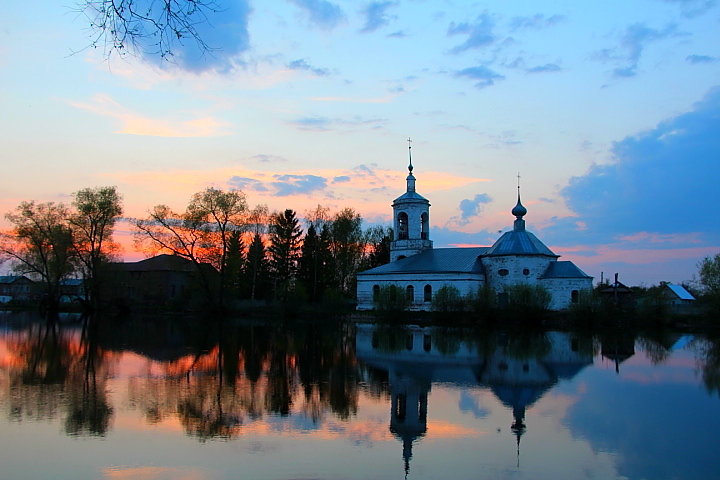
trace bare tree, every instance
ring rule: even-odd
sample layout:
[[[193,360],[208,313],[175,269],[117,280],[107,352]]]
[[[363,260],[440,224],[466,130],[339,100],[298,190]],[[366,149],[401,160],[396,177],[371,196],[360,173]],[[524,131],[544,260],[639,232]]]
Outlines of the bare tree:
[[[77,9],[87,17],[92,35],[91,46],[104,48],[107,55],[116,52],[123,55],[132,49],[158,55],[164,59],[173,55],[173,49],[187,41],[195,42],[200,51],[206,52],[210,49],[200,34],[198,28],[202,24],[208,22],[208,17],[220,11],[220,7],[215,0],[78,0]]]

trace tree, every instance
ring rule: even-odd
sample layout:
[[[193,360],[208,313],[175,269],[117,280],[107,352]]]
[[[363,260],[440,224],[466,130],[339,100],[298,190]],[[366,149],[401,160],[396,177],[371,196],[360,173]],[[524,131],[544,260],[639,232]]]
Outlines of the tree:
[[[293,210],[287,209],[282,213],[277,213],[272,216],[272,222],[270,226],[270,245],[269,249],[270,259],[270,267],[275,287],[275,295],[279,294],[284,299],[288,291],[293,284],[297,271],[301,247],[300,240],[302,233],[296,214]]]
[[[250,289],[249,294],[251,301],[264,296],[268,276],[268,264],[265,247],[260,233],[255,233],[252,241],[248,249],[247,260],[245,263],[245,275],[248,280]]]
[[[365,239],[362,232],[362,217],[351,208],[345,208],[333,217],[330,227],[331,238],[330,243],[330,249],[332,256],[332,266],[338,288],[346,295],[352,295],[354,291],[354,283],[355,275],[361,263],[365,250]]]
[[[97,307],[99,297],[101,277],[100,272],[102,264],[108,260],[116,247],[112,240],[113,228],[117,220],[122,213],[121,198],[115,187],[109,187],[85,188],[75,193],[73,203],[74,211],[69,218],[69,222],[74,234],[74,248],[83,271],[86,282],[85,289],[93,305]]]
[[[224,270],[226,279],[225,280],[228,292],[236,298],[239,298],[242,290],[243,276],[243,272],[245,268],[245,248],[240,231],[233,231],[230,235],[228,250],[226,257]]]
[[[210,301],[216,302],[222,307],[224,303],[225,275],[226,258],[230,245],[230,234],[235,231],[243,231],[245,226],[247,207],[244,194],[239,191],[226,191],[208,187],[205,191],[194,194],[185,212],[181,214],[172,211],[169,207],[162,205],[155,206],[147,219],[137,219],[133,222],[136,229],[136,239],[139,245],[147,247],[150,253],[167,252],[190,260],[197,266],[200,279]],[[210,264],[219,274],[220,289],[215,288],[210,273],[202,264]]]
[[[310,223],[306,234],[303,241],[299,265],[298,278],[304,285],[311,301],[316,302],[320,300],[330,275],[329,267],[330,261],[329,241],[328,228],[324,226],[322,233],[318,236],[314,224]]]
[[[61,283],[74,271],[73,259],[74,255],[73,242],[73,233],[68,224],[69,211],[65,205],[52,202],[40,203],[30,202],[22,202],[13,213],[6,214],[6,219],[14,225],[12,233],[4,235],[1,249],[4,256],[10,259],[14,271],[40,281],[43,286],[43,305],[51,312],[57,311],[61,293]]]
[[[365,232],[365,242],[367,246],[365,258],[363,262],[362,269],[368,269],[383,265],[390,262],[390,248],[393,235],[393,231],[391,227],[375,226],[368,228]]]
[[[703,289],[703,292],[712,305],[720,309],[720,252],[712,257],[709,256],[705,258],[698,264],[700,277],[699,281]]]
[[[187,40],[194,41],[202,53],[210,49],[198,30],[198,26],[208,21],[208,17],[222,10],[216,0],[78,0],[78,10],[86,16],[89,22],[92,38],[91,47],[103,46],[107,55],[116,52],[123,55],[133,49],[147,50],[158,55],[164,59],[173,55],[173,50]]]

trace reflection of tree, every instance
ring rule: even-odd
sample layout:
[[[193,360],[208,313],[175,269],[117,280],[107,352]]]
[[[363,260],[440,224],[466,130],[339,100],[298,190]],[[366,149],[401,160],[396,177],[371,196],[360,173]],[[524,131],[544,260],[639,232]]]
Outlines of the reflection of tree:
[[[702,372],[702,379],[706,389],[710,393],[717,393],[720,397],[720,337],[714,336],[707,336],[703,337],[697,337],[692,341],[691,346],[695,350],[698,366]]]
[[[35,420],[56,418],[64,412],[66,416],[65,431],[70,435],[106,435],[113,409],[108,404],[104,382],[108,375],[105,366],[104,356],[91,333],[81,337],[77,331],[62,330],[55,322],[46,324],[34,324],[5,340],[7,348],[14,361],[9,370],[10,396],[9,400],[11,416],[19,420],[25,417]]]

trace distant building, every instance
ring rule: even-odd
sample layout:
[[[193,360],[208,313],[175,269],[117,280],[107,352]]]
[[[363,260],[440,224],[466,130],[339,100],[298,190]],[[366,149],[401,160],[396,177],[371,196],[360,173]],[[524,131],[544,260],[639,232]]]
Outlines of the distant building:
[[[12,301],[19,302],[24,302],[37,299],[36,290],[36,283],[32,280],[25,276],[0,276],[0,303],[8,303]]]
[[[662,288],[662,293],[667,302],[672,305],[691,305],[695,303],[696,299],[684,286],[664,282],[661,284]]]
[[[198,266],[188,259],[173,255],[163,254],[136,262],[111,263],[108,267],[108,278],[104,285],[108,290],[103,297],[116,303],[128,306],[159,306],[186,305],[201,298],[203,293]],[[210,264],[200,264],[204,274],[212,280],[216,280],[217,272]]]
[[[490,247],[442,248],[435,249],[429,233],[429,201],[416,192],[416,182],[411,162],[407,179],[407,191],[393,202],[394,236],[391,246],[391,262],[357,274],[357,298],[359,310],[371,310],[382,286],[395,285],[405,291],[410,310],[430,310],[435,293],[444,286],[455,286],[462,295],[476,293],[483,285],[491,286],[501,303],[506,299],[508,287],[520,284],[540,285],[550,293],[552,298],[550,308],[556,310],[563,309],[578,301],[580,291],[592,289],[592,279],[570,261],[558,261],[559,255],[555,254],[534,235],[526,230],[524,217],[528,211],[521,203],[519,191],[516,205],[511,212],[515,217],[513,230],[506,232]]]

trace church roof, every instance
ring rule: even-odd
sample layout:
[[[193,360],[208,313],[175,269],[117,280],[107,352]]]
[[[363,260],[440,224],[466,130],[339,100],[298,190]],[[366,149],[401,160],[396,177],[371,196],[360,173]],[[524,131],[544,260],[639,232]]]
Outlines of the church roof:
[[[558,257],[533,234],[523,229],[521,230],[516,230],[505,232],[487,251],[484,255],[491,256],[514,255],[542,255]]]
[[[466,247],[462,248],[442,248],[426,250],[417,254],[359,273],[363,275],[374,275],[398,273],[483,273],[483,268],[479,257],[487,251],[487,247]]]
[[[544,279],[555,278],[592,278],[581,270],[571,261],[556,261],[550,263],[544,273],[540,278]]]
[[[419,201],[429,203],[429,202],[426,198],[414,191],[408,191],[393,201],[393,205],[398,203],[415,202]]]

